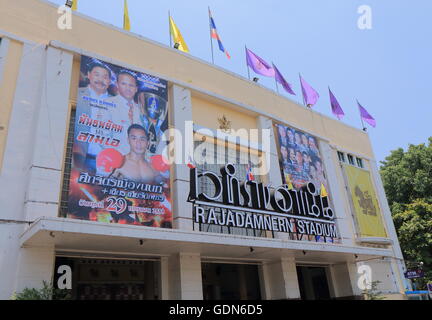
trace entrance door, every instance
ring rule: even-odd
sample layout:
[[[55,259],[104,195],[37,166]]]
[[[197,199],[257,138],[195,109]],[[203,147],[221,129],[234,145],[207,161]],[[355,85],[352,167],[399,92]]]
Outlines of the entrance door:
[[[297,274],[299,283],[299,287],[302,300],[330,300],[330,295],[327,276],[325,267],[299,266],[297,268]]]
[[[72,289],[69,294],[73,300],[151,300],[158,299],[157,270],[157,261],[129,260],[102,259],[74,258],[56,257],[56,271],[60,265],[68,265],[72,270]],[[55,272],[56,276],[55,283],[57,282],[58,276]]]
[[[203,294],[204,300],[260,300],[261,298],[259,280],[258,266],[254,265],[238,264],[206,263],[202,263]]]

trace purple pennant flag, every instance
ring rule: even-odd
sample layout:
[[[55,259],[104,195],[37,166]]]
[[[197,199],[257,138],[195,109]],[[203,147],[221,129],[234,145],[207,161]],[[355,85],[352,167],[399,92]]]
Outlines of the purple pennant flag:
[[[345,114],[343,110],[338,102],[336,98],[331,91],[329,87],[329,92],[331,105],[333,114],[340,120]]]
[[[258,56],[248,49],[246,47],[246,55],[247,65],[252,68],[252,70],[256,73],[264,76],[273,77],[275,76],[275,72],[273,68],[264,60]]]
[[[373,127],[376,127],[376,120],[369,114],[365,108],[361,106],[359,102],[357,101],[359,108],[361,119],[365,121]]]
[[[287,92],[293,95],[295,95],[294,91],[292,89],[290,84],[285,80],[283,76],[274,64],[273,65],[272,63],[275,74],[275,77],[276,81],[280,83]]]
[[[311,107],[314,105],[315,105],[319,98],[319,96],[318,92],[309,85],[300,75],[300,80],[302,89],[303,97],[305,103],[307,107]]]

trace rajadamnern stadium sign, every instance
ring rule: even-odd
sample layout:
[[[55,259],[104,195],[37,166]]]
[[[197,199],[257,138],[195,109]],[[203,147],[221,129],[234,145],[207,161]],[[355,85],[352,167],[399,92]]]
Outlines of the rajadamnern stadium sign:
[[[337,238],[337,230],[334,220],[334,212],[330,206],[328,197],[319,195],[313,182],[308,182],[299,191],[284,184],[275,188],[256,181],[240,181],[235,177],[236,169],[233,164],[227,164],[220,169],[220,175],[214,172],[208,171],[199,172],[197,168],[190,168],[190,190],[188,201],[193,203],[193,219],[194,223],[211,224],[230,227],[238,227],[281,232],[298,233],[308,235],[322,236]],[[211,183],[215,192],[211,195],[203,191],[201,185],[206,180]]]

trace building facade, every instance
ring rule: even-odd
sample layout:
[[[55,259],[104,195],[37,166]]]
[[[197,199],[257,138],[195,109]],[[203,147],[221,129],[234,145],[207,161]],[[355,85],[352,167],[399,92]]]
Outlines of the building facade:
[[[14,1],[0,0],[0,218],[0,299],[8,299],[25,288],[42,287],[42,280],[66,286],[74,299],[329,299],[361,297],[364,280],[379,281],[378,289],[389,298],[401,299],[407,287],[404,278],[405,265],[368,135],[364,132],[315,112],[253,82],[184,53],[77,13],[73,13],[72,30],[62,30],[56,25],[60,16],[55,5],[41,0]],[[170,165],[160,160],[164,157],[176,161]],[[145,145],[144,152],[137,141],[141,138]],[[169,130],[173,139],[165,137]]]

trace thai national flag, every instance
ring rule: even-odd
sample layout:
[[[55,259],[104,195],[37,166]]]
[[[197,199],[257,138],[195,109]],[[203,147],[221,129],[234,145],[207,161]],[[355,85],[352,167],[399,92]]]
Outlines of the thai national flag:
[[[252,169],[250,165],[248,165],[247,170],[246,180],[249,181],[254,181],[255,179],[252,173]]]
[[[192,169],[196,168],[195,162],[194,161],[190,155],[188,157],[188,161],[187,166],[191,169]]]
[[[209,10],[210,25],[211,31],[211,36],[212,38],[217,40],[218,41],[219,49],[226,54],[227,58],[230,59],[230,55],[229,55],[228,51],[226,51],[223,45],[217,32],[216,26],[211,14],[210,9]]]

